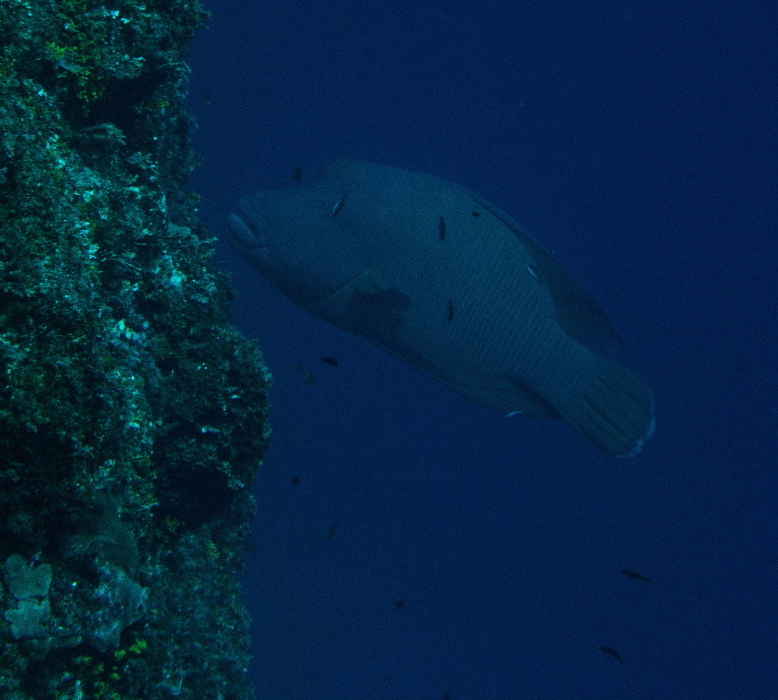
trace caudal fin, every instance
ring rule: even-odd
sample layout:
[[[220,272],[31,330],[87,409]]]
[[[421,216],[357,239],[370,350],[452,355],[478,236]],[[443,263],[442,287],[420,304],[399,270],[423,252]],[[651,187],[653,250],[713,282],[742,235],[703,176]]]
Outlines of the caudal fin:
[[[563,417],[608,454],[623,457],[631,457],[638,454],[647,440],[653,435],[655,428],[654,399],[651,389],[636,375],[628,369],[607,361],[603,361],[590,384],[577,395],[569,398],[560,411]]]

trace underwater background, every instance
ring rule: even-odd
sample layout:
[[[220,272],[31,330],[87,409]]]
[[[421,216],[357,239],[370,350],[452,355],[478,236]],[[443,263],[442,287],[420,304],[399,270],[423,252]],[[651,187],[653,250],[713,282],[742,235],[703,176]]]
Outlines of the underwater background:
[[[202,215],[216,233],[237,200],[270,179],[282,179],[344,155],[429,172],[467,186],[516,216],[602,302],[625,341],[625,361],[653,385],[657,403],[657,434],[636,460],[603,457],[565,424],[513,418],[480,407],[365,342],[314,319],[282,297],[222,240],[218,257],[235,285],[234,320],[245,333],[259,340],[274,377],[271,446],[255,487],[258,511],[244,587],[252,614],[257,697],[290,700],[590,699],[769,700],[777,698],[778,550],[776,259],[776,8],[774,3],[614,2],[326,2],[250,3],[227,0],[207,4],[214,17],[193,46],[191,106],[200,125],[194,141],[204,160],[193,185],[203,196]]]

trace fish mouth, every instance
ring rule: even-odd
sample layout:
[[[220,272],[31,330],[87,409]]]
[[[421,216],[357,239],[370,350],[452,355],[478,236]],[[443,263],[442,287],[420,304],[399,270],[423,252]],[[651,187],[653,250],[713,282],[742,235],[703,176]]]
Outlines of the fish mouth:
[[[233,245],[242,252],[254,258],[266,259],[269,254],[269,247],[267,235],[257,227],[238,214],[233,212],[227,216],[228,224],[228,236]]]

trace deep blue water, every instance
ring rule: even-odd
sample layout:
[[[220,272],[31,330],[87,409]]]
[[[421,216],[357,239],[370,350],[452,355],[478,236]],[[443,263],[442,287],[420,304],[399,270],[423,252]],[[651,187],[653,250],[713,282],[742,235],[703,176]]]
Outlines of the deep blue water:
[[[217,255],[238,289],[234,321],[261,343],[275,377],[272,446],[256,485],[258,513],[245,588],[252,613],[257,697],[278,700],[640,699],[771,700],[778,698],[778,516],[777,209],[776,8],[774,3],[620,2],[305,2],[255,3],[221,0],[193,49],[192,105],[201,125],[195,141],[205,160],[193,184],[207,198],[202,215],[219,235],[234,201],[268,179],[342,155],[435,173],[467,185],[514,214],[602,301],[626,341],[626,362],[649,380],[657,395],[657,435],[635,460],[608,459],[563,424],[509,420],[469,402],[381,351],[310,317],[279,295],[224,244]],[[634,569],[655,580],[652,584],[626,579],[619,570]],[[600,652],[601,644],[619,650],[623,664]],[[338,368],[321,363],[322,354],[338,357]]]

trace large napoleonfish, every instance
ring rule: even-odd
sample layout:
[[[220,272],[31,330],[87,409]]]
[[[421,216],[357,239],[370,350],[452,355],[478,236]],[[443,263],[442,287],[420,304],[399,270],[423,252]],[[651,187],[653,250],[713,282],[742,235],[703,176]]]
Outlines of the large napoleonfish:
[[[302,307],[344,329],[367,338],[439,378],[471,399],[507,412],[564,419],[610,455],[634,456],[655,429],[652,390],[635,374],[610,358],[617,339],[603,310],[568,276],[555,259],[504,212],[468,189],[427,174],[365,162],[339,160],[309,180],[297,181],[282,189],[267,189],[242,199],[238,210],[228,216],[232,242],[283,292]]]

